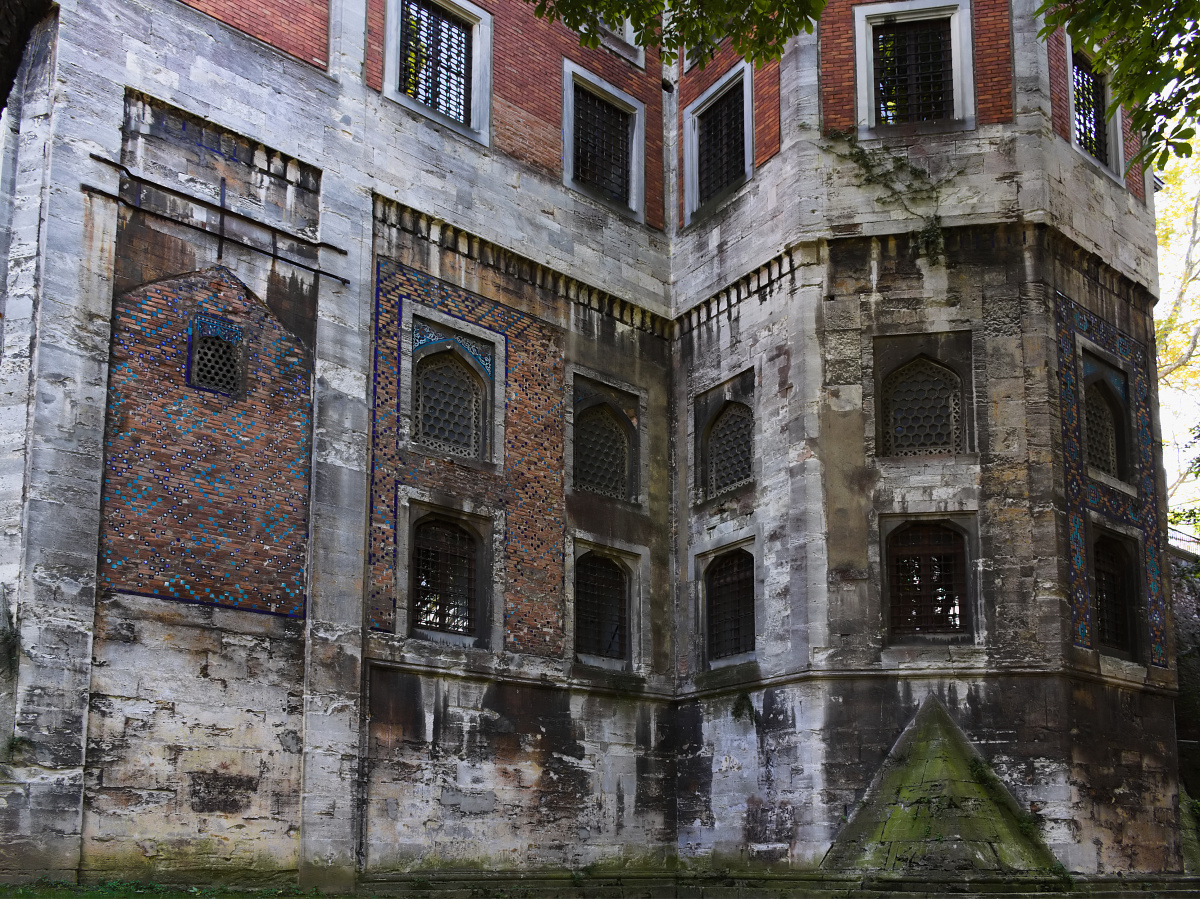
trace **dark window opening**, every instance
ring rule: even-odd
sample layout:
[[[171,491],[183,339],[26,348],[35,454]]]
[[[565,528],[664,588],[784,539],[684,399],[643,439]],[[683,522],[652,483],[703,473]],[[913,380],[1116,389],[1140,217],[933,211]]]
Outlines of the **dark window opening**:
[[[627,579],[624,571],[616,561],[589,552],[577,560],[575,569],[576,631],[576,653],[618,659],[627,658]]]
[[[631,131],[633,123],[633,115],[576,84],[574,90],[574,123],[573,174],[576,181],[591,187],[610,200],[627,204],[630,198]]]
[[[1109,165],[1110,161],[1108,131],[1106,113],[1106,89],[1104,76],[1094,70],[1090,59],[1076,52],[1073,56],[1073,92],[1076,141],[1086,152],[1104,165]]]
[[[575,488],[619,499],[627,499],[629,490],[629,474],[631,459],[629,434],[626,429],[607,405],[601,404],[584,411],[576,419],[574,427],[574,460],[573,480]]]
[[[908,22],[878,24],[872,28],[875,85],[876,119],[878,124],[891,125],[952,119],[954,112],[952,43],[949,17]]]
[[[1085,395],[1086,459],[1089,466],[1115,478],[1121,477],[1121,435],[1123,416],[1100,383],[1095,382],[1086,386]]]
[[[414,419],[415,437],[419,442],[452,455],[480,458],[483,454],[485,397],[483,385],[470,369],[450,351],[425,357],[417,364],[414,381]]]
[[[473,24],[426,0],[400,0],[399,91],[455,121],[471,126],[472,39]]]
[[[962,452],[965,448],[962,420],[961,399],[962,388],[961,379],[952,371],[925,359],[917,359],[894,372],[883,381],[883,451],[885,455],[902,456]]]
[[[192,318],[189,331],[190,347],[190,357],[188,361],[187,382],[190,387],[235,396],[241,392],[243,381],[243,361],[241,357],[241,328],[228,321],[205,315],[197,315]]]
[[[707,490],[710,498],[747,483],[752,479],[753,451],[753,415],[749,407],[741,403],[729,403],[719,414],[711,427],[707,444]]]
[[[475,631],[476,601],[476,540],[463,528],[450,522],[434,521],[419,524],[414,535],[412,607],[413,627],[458,634],[470,634]]]
[[[755,650],[754,581],[754,560],[751,554],[743,550],[735,550],[716,557],[709,565],[705,573],[705,587],[708,609],[708,629],[709,659],[716,659]]]
[[[1099,537],[1093,547],[1093,558],[1095,589],[1093,607],[1094,626],[1097,641],[1101,646],[1124,652],[1132,651],[1132,633],[1131,622],[1134,605],[1134,579],[1131,553],[1118,540],[1108,537]]]
[[[936,524],[912,524],[892,534],[888,540],[891,631],[898,635],[956,634],[965,631],[964,610],[966,595],[966,554],[963,536],[951,528]]]
[[[745,152],[744,88],[740,78],[697,116],[698,204],[702,205],[715,196],[724,188],[741,179],[746,173]]]

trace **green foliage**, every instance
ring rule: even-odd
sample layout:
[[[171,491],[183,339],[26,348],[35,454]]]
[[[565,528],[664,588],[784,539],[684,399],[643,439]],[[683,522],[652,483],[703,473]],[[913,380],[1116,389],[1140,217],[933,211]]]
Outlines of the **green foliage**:
[[[538,16],[560,21],[581,34],[584,46],[599,46],[601,22],[631,21],[639,45],[660,47],[664,60],[671,63],[684,52],[702,66],[723,40],[729,38],[735,51],[745,58],[759,64],[781,57],[788,39],[802,32],[811,33],[826,0],[792,0],[786,3],[775,0],[681,0],[671,3],[668,13],[666,0],[526,0],[533,5]]]
[[[744,692],[739,693],[734,702],[731,713],[735,721],[748,721],[752,723],[756,722],[756,711],[749,695]]]
[[[1133,132],[1143,135],[1143,146],[1132,162],[1152,161],[1161,169],[1171,155],[1189,156],[1195,132],[1193,124],[1200,116],[1200,0],[1045,0],[1038,13],[1044,16],[1043,38],[1062,26],[1070,36],[1074,47],[1091,51],[1098,67],[1110,73],[1112,92],[1111,112],[1122,106]]]

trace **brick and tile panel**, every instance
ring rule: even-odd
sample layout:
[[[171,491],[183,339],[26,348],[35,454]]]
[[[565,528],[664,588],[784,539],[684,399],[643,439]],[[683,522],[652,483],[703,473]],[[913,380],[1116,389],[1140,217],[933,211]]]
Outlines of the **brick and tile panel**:
[[[562,175],[562,106],[563,58],[570,60],[646,104],[645,183],[646,223],[655,228],[663,228],[662,90],[658,49],[646,49],[644,69],[605,48],[587,49],[580,47],[578,35],[564,26],[536,18],[530,6],[519,0],[497,0],[478,4],[494,16],[492,127],[493,147],[556,178]],[[366,78],[368,86],[382,91],[386,24],[386,0],[368,0],[368,39],[366,51]]]
[[[369,548],[370,626],[387,632],[395,627],[395,603],[408,595],[407,585],[396,583],[397,486],[403,485],[438,492],[505,509],[506,526],[501,595],[493,597],[504,609],[505,649],[551,656],[563,653],[563,600],[565,519],[564,456],[564,346],[561,332],[524,313],[383,258],[377,264],[373,402],[374,414],[370,544]],[[497,358],[496,372],[504,372],[506,390],[505,441],[493,470],[433,456],[399,445],[400,373],[412,371],[401,357],[400,324],[404,303],[418,303],[504,336],[505,358]]]
[[[327,68],[328,46],[328,3],[321,0],[261,0],[252,4],[230,0],[182,0],[188,5],[305,62],[323,69]]]
[[[311,421],[311,362],[299,341],[225,268],[216,268],[141,287],[119,297],[115,302],[107,414],[99,581],[101,589],[299,617],[304,616]],[[186,381],[189,319],[198,312],[240,325],[245,348],[245,396],[236,398],[189,388]]]
[[[977,0],[972,5],[976,108],[976,124],[1007,123],[1013,121],[1013,56],[1009,0]],[[822,14],[819,24],[821,56],[822,113],[824,130],[848,132],[856,127],[856,71],[853,11],[860,3],[855,0],[831,0]]]

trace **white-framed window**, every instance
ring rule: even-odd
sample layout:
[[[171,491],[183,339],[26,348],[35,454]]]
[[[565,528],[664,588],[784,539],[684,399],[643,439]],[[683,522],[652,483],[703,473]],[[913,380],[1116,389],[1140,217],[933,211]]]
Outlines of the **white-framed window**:
[[[630,19],[626,18],[618,22],[609,22],[601,17],[599,37],[602,46],[631,62],[641,68],[645,68],[645,49],[637,45],[636,34]]]
[[[750,63],[741,61],[684,110],[685,225],[689,224],[695,215],[718,204],[754,173],[752,68]]]
[[[857,99],[857,118],[860,137],[871,137],[876,130],[902,126],[924,126],[973,130],[975,118],[971,12],[969,0],[902,0],[898,2],[871,3],[854,6],[856,51]]]
[[[564,60],[563,93],[564,184],[632,215],[638,221],[644,221],[644,181],[645,107],[640,101],[568,60]]]
[[[384,95],[406,107],[484,145],[490,144],[490,122],[492,34],[492,15],[467,0],[448,2],[429,0],[388,0],[384,85]]]
[[[1107,74],[1094,65],[1090,54],[1074,45],[1066,36],[1066,53],[1068,69],[1072,144],[1083,154],[1098,164],[1109,174],[1119,180],[1124,168],[1122,122],[1120,109],[1110,119],[1107,108],[1111,100],[1111,85]]]

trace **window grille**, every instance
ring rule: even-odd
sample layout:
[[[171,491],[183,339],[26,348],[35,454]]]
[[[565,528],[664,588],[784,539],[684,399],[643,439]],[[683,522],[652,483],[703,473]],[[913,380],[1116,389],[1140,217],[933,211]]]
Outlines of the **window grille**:
[[[708,439],[707,452],[708,479],[707,488],[710,498],[749,482],[752,478],[753,448],[753,416],[749,407],[740,403],[729,403],[720,413],[711,428]]]
[[[705,587],[708,604],[709,658],[715,659],[755,650],[754,586],[754,562],[751,554],[743,550],[735,550],[716,557],[709,565],[705,574]]]
[[[882,383],[884,455],[904,456],[960,452],[965,451],[961,411],[961,379],[952,371],[925,359],[918,359],[890,374]]]
[[[954,112],[952,43],[949,17],[915,21],[878,24],[872,29],[877,123],[887,125],[944,120],[952,118]]]
[[[741,80],[736,80],[725,92],[697,116],[698,204],[702,205],[726,187],[745,176],[744,89]]]
[[[888,553],[890,562],[891,630],[897,634],[952,634],[961,632],[964,626],[962,614],[966,587],[966,556],[963,537],[950,528],[935,524],[913,524],[895,533],[888,539]]]
[[[1072,66],[1075,138],[1080,147],[1104,165],[1109,165],[1109,145],[1106,112],[1106,89],[1104,76],[1094,70],[1091,60],[1081,53],[1074,53]]]
[[[576,181],[591,186],[608,199],[628,204],[630,191],[631,132],[633,115],[576,84],[574,88],[574,150],[573,173]]]
[[[412,604],[414,627],[461,634],[473,634],[476,614],[476,547],[474,538],[463,528],[448,522],[424,522],[416,528],[414,538]]]
[[[1130,647],[1130,614],[1132,607],[1133,580],[1130,574],[1129,555],[1120,542],[1108,537],[1098,538],[1093,547],[1095,590],[1093,613],[1096,637],[1101,645],[1114,649],[1129,651]]]
[[[614,561],[590,552],[577,559],[575,570],[576,632],[576,653],[621,659],[626,657],[627,631],[627,578],[621,566]]]
[[[574,434],[574,488],[620,499],[628,499],[630,456],[630,441],[626,430],[606,405],[598,405],[584,411],[575,419]]]
[[[241,328],[225,320],[205,315],[195,315],[191,321],[190,336],[191,353],[188,366],[188,383],[190,387],[218,392],[229,395],[236,395],[241,391],[243,376],[240,348]]]
[[[452,455],[480,458],[483,454],[484,392],[479,379],[453,353],[446,352],[423,358],[416,367],[414,398],[414,418],[417,441]]]
[[[1086,455],[1087,465],[1113,477],[1120,477],[1117,432],[1117,422],[1112,405],[1104,394],[1104,390],[1097,382],[1087,386],[1085,393]]]
[[[429,0],[400,0],[399,77],[398,91],[458,122],[471,126],[472,41],[473,25]]]

